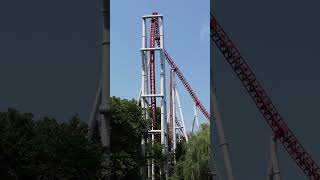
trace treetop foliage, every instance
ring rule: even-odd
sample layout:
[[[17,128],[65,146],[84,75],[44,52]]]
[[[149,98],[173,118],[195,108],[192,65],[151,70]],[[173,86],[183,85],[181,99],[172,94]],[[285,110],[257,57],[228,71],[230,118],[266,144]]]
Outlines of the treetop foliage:
[[[22,113],[10,107],[7,112],[0,112],[0,171],[1,179],[21,179],[25,180],[32,179],[97,179],[102,176],[104,170],[103,163],[103,149],[99,143],[91,143],[86,137],[88,130],[88,126],[75,115],[69,122],[62,123],[58,123],[55,119],[46,117],[38,121],[34,120],[32,113]]]

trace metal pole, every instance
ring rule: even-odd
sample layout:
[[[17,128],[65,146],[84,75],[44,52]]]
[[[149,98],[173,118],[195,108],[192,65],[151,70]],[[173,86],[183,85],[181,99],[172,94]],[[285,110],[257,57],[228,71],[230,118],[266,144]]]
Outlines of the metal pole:
[[[210,93],[210,109],[211,113],[210,120],[210,154],[209,165],[210,173],[209,171],[210,180],[216,180],[217,178],[217,172],[216,163],[214,159],[214,131],[215,133],[214,126],[214,119],[212,113],[212,104],[211,90]],[[213,55],[213,45],[214,44],[210,43],[210,89],[212,89],[213,83],[213,79],[214,77],[213,72],[214,74],[213,67],[214,60]],[[214,7],[213,4],[213,0],[210,0],[210,12],[213,12]],[[208,25],[210,21],[211,20],[209,20]]]
[[[91,140],[92,140],[92,138],[95,128],[97,124],[97,114],[99,110],[99,106],[101,102],[101,98],[102,94],[101,95],[102,87],[102,83],[100,78],[95,98],[92,109],[90,115],[88,124],[89,130],[88,138]]]
[[[216,167],[216,164],[214,158],[211,158],[211,162],[210,160],[209,163],[210,171],[211,171],[209,175],[212,175],[208,178],[211,180],[221,180],[222,178],[221,179],[221,174],[219,172]]]
[[[102,3],[103,28],[102,43],[102,82],[101,103],[99,109],[101,123],[100,124],[100,135],[102,143],[102,145],[106,147],[106,164],[109,171],[110,169],[110,9],[110,0],[103,0]],[[110,178],[110,172],[108,172],[108,173],[105,178],[105,179],[109,180]]]
[[[141,71],[141,87],[139,96],[140,104],[141,102],[142,113],[143,119],[144,117],[146,121],[147,113],[146,105],[146,101],[145,97],[142,96],[145,95],[147,90],[146,87],[146,68],[147,70],[146,63],[146,56],[144,51],[141,51],[142,73]],[[142,48],[145,48],[146,46],[146,28],[145,19],[142,19]],[[141,144],[143,150],[142,154],[145,158],[145,141],[144,137],[142,137]],[[150,178],[150,171],[149,160],[147,160],[147,177]],[[144,176],[145,175],[144,168],[141,169],[142,176]]]
[[[160,49],[161,47],[160,54],[160,64],[161,68],[160,73],[160,84],[161,94],[163,95],[161,103],[161,144],[165,145],[164,146],[164,148],[163,153],[167,154],[168,149],[168,145],[166,133],[167,126],[166,113],[167,115],[166,102],[166,94],[165,67],[164,45],[164,35],[163,20],[163,16],[161,16],[159,17],[160,43]],[[168,162],[165,162],[165,168],[164,166],[165,172],[165,177],[168,178]]]
[[[193,115],[192,128],[191,134],[192,133],[193,135],[195,121],[195,115]]]
[[[163,39],[164,35],[163,34],[163,20],[160,16],[160,48],[162,49],[160,52],[160,61],[161,65],[160,76],[160,83],[161,93],[164,97],[162,98],[161,105],[161,131],[162,129],[161,136],[161,144],[165,144],[165,136],[164,131],[166,124],[165,124],[166,122],[165,117],[166,119],[165,113],[166,115],[166,100],[165,95],[166,97],[165,73],[165,64],[163,52],[164,45],[163,44],[164,40]]]
[[[109,149],[109,143],[110,145],[109,138],[110,133],[109,126],[109,121],[108,116],[110,113],[110,60],[110,16],[109,12],[110,4],[110,0],[103,0],[103,8],[102,13],[104,18],[103,31],[102,53],[102,93],[100,109],[100,113],[102,116],[103,120],[106,124],[107,137],[102,137],[103,142]]]
[[[231,163],[229,152],[228,144],[226,139],[222,121],[220,113],[218,109],[218,104],[216,94],[216,87],[214,79],[214,65],[213,50],[213,46],[214,45],[210,44],[210,85],[211,89],[210,94],[210,105],[212,114],[210,118],[210,125],[211,123],[210,130],[210,144],[211,148],[210,154],[212,166],[214,162],[213,163],[214,151],[214,145],[213,147],[214,141],[214,124],[215,124],[217,128],[220,147],[222,150],[224,163],[227,175],[227,179],[230,180],[234,180],[234,178]],[[211,3],[211,8],[213,11],[213,3]]]
[[[197,127],[198,130],[200,130],[200,126],[198,118],[197,109],[195,104],[194,106],[195,120]]]
[[[186,128],[184,119],[182,111],[182,108],[180,102],[179,96],[176,85],[175,86],[175,92],[178,104],[178,108],[180,113],[180,117],[182,122],[183,127],[183,131],[185,138],[186,142],[188,142],[188,137]]]
[[[102,145],[106,148],[105,157],[105,161],[107,168],[107,173],[104,179],[109,180],[110,178],[110,120],[111,116],[110,115],[110,12],[110,0],[102,0],[102,14],[103,18],[102,43],[102,77],[99,82],[99,86],[97,90],[93,106],[90,115],[88,125],[89,123],[89,139],[92,139],[93,133],[97,124],[100,134],[101,141]],[[97,117],[98,112],[99,112],[99,116]]]
[[[234,180],[233,172],[232,171],[231,162],[230,158],[228,145],[227,141],[225,137],[224,129],[223,128],[221,116],[219,111],[218,110],[218,105],[216,95],[215,86],[213,82],[212,81],[211,94],[211,103],[212,103],[211,107],[213,110],[213,112],[214,116],[210,116],[213,118],[211,118],[212,120],[215,115],[216,124],[218,132],[218,136],[220,144],[220,147],[222,150],[224,162],[227,174],[227,179],[230,180]],[[213,131],[211,131],[212,136],[213,135]],[[212,123],[211,122],[212,125],[211,126],[214,124]],[[213,81],[213,79],[210,80]]]
[[[276,138],[272,137],[271,136],[270,145],[271,161],[272,179],[275,180],[281,180],[280,171],[278,162],[277,153],[277,149]]]
[[[103,0],[102,3],[103,28],[102,43],[102,82],[101,103],[99,108],[100,118],[99,116],[100,124],[100,135],[102,143],[102,144],[106,149],[106,163],[108,171],[109,171],[104,179],[109,180],[110,178],[110,123],[110,15],[109,11],[110,7],[110,0]]]
[[[267,172],[268,172],[267,176],[267,180],[273,180],[273,173],[272,162],[271,157],[268,162],[268,168]]]
[[[175,155],[176,145],[176,114],[175,99],[175,94],[174,90],[175,88],[173,83],[174,81],[174,71],[175,70],[171,69],[172,79],[172,91],[171,89],[172,93],[172,107],[173,105],[172,110],[173,122],[172,126],[173,124],[172,130],[173,146],[173,152]],[[175,161],[175,156],[174,159]]]

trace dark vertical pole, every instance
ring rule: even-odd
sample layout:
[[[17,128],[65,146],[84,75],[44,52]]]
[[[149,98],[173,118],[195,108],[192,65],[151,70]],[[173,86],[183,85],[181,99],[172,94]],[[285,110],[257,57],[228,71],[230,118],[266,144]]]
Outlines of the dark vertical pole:
[[[110,61],[110,0],[102,0],[102,8],[103,24],[102,57],[102,92],[100,109],[101,119],[101,123],[100,134],[103,146],[107,147],[106,148],[106,163],[108,167],[108,170],[110,170],[110,117]],[[110,171],[109,172],[105,179],[108,180],[110,179]]]
[[[210,150],[209,169],[209,180],[216,180],[218,177],[216,166],[216,163],[214,159],[214,129],[215,125],[213,111],[213,106],[215,103],[215,86],[214,77],[215,79],[214,72],[214,65],[215,67],[214,60],[214,50],[213,45],[210,40],[210,115],[211,113],[210,120]],[[213,0],[210,0],[210,13],[212,13],[214,8],[214,5]]]

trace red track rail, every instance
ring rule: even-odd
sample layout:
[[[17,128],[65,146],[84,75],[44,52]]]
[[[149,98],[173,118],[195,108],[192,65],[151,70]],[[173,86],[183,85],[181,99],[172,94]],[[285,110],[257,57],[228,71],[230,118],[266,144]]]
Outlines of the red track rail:
[[[149,60],[150,66],[150,86],[151,94],[156,94],[155,74],[155,62],[154,57],[155,59],[154,50],[151,50],[150,53],[150,62]],[[157,129],[156,110],[156,97],[151,97],[151,101],[152,117],[152,127]],[[151,24],[150,41],[150,48],[154,48],[155,44],[155,19],[157,18],[152,18],[151,20]],[[153,13],[154,16],[157,13]]]
[[[171,67],[172,68],[174,69],[177,75],[181,81],[196,105],[204,115],[207,119],[209,123],[210,121],[210,115],[208,111],[205,108],[198,97],[197,96],[192,88],[178,67],[174,62],[172,58],[171,58],[166,50],[164,50],[164,54],[167,61]],[[156,18],[155,29],[156,40],[159,47],[160,44],[159,37],[158,25],[158,22]]]
[[[175,68],[175,71],[177,75],[182,82],[188,92],[195,103],[196,105],[204,115],[207,119],[209,122],[210,120],[210,115],[209,113],[202,104],[198,97],[197,97],[195,93],[186,79],[183,75],[179,68],[178,67],[174,62],[167,52],[168,51],[164,50],[164,54],[166,58],[167,61],[174,70]]]
[[[260,84],[256,78],[253,72],[248,65],[234,44],[217,21],[213,15],[211,15],[210,28],[212,41],[215,43],[239,78],[254,102],[258,108],[277,138],[282,144],[292,158],[308,177],[312,180],[320,180],[319,167],[309,154],[306,151],[295,136],[293,132],[289,129],[287,125],[276,108],[272,103],[266,92]]]

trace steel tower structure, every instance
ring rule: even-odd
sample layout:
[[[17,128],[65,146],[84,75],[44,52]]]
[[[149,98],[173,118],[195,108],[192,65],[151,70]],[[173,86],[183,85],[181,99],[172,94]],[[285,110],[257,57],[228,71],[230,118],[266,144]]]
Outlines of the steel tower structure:
[[[141,53],[142,61],[142,72],[141,79],[142,77],[141,96],[141,106],[144,112],[144,118],[148,120],[150,118],[148,112],[149,106],[151,109],[151,117],[152,123],[151,130],[148,131],[151,135],[151,143],[157,142],[160,134],[160,142],[163,146],[163,153],[166,154],[168,153],[168,144],[167,121],[166,96],[166,85],[165,70],[164,47],[164,39],[163,20],[163,16],[156,13],[152,13],[152,15],[142,16],[142,48],[140,49]],[[157,94],[156,87],[155,64],[155,52],[158,51],[160,56],[160,92],[161,93]],[[160,116],[160,128],[158,125],[156,113],[156,100],[158,97],[161,101],[160,106],[161,111]],[[155,42],[156,32],[155,28],[158,21],[159,23],[160,32],[158,37],[160,42],[160,47],[155,47]],[[152,160],[151,170],[150,174],[150,167],[148,167],[148,174],[153,180],[155,177],[155,168],[153,160]],[[150,20],[150,41],[149,48],[147,45],[147,20]],[[164,173],[167,178],[168,172],[168,166],[167,162],[163,168],[162,166],[160,173]],[[148,80],[148,72],[150,76]]]

